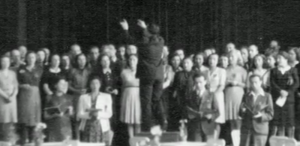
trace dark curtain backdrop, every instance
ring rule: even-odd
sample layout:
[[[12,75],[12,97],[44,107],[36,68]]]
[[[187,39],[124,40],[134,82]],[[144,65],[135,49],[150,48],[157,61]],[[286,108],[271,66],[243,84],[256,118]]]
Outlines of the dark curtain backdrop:
[[[194,52],[202,50],[210,46],[214,46],[222,53],[225,44],[231,41],[240,45],[247,45],[253,43],[258,44],[263,50],[266,46],[266,43],[273,39],[277,39],[286,44],[298,44],[300,29],[300,16],[298,18],[300,1],[298,0],[208,0],[0,0],[0,18],[1,22],[0,32],[2,36],[0,39],[1,46],[5,48],[23,44],[28,46],[31,49],[36,49],[47,46],[52,50],[61,52],[67,50],[70,45],[75,42],[81,44],[83,48],[87,48],[91,45],[100,45],[104,43],[113,43],[117,42],[121,30],[118,22],[125,17],[129,22],[132,33],[137,32],[136,20],[140,18],[150,22],[158,23],[161,27],[162,35],[171,49],[183,48],[188,52]]]

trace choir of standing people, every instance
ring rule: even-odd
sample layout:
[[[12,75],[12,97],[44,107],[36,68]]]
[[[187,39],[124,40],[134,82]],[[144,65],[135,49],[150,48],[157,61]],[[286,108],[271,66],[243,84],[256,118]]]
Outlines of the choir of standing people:
[[[75,44],[70,47],[70,52],[62,54],[53,53],[47,48],[42,48],[35,53],[22,46],[7,53],[1,57],[0,84],[0,140],[7,140],[12,132],[16,131],[20,136],[20,144],[25,144],[34,140],[34,126],[43,120],[48,126],[45,132],[47,136],[46,141],[62,141],[68,138],[79,139],[85,142],[104,142],[108,145],[118,145],[124,136],[132,137],[144,130],[148,131],[153,126],[159,124],[165,131],[178,131],[180,119],[187,119],[188,140],[195,141],[203,141],[225,137],[221,134],[225,123],[229,123],[230,132],[233,146],[247,146],[251,140],[255,145],[264,146],[271,135],[287,136],[300,139],[300,126],[299,121],[296,117],[300,115],[299,72],[300,48],[292,47],[285,50],[279,46],[278,41],[272,41],[264,53],[254,44],[237,49],[233,42],[226,44],[224,54],[217,53],[215,48],[211,47],[188,56],[182,48],[178,49],[171,53],[159,33],[159,25],[146,25],[144,21],[138,20],[142,35],[135,39],[130,36],[128,22],[125,20],[120,23],[124,33],[124,43],[117,46],[106,44],[101,47],[95,46],[90,47],[88,55],[83,54],[79,44]]]

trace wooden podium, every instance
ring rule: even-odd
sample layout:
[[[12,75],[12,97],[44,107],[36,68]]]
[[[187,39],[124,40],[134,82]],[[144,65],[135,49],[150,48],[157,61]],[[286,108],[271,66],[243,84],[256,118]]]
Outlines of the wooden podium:
[[[179,132],[164,132],[162,136],[161,137],[161,142],[179,142],[180,140],[180,136]],[[135,136],[140,137],[149,137],[147,138],[152,139],[152,136],[150,132],[142,132],[140,133],[135,135]]]

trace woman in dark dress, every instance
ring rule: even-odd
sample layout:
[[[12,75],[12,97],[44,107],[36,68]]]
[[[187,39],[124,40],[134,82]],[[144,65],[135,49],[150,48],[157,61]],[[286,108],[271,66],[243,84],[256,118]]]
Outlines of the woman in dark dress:
[[[91,73],[90,68],[87,67],[87,60],[85,55],[84,54],[80,54],[75,57],[76,62],[74,64],[74,68],[71,69],[68,76],[69,85],[68,90],[69,88],[69,92],[73,97],[74,98],[73,103],[75,112],[77,112],[77,110],[78,100],[80,96],[86,93],[87,89],[88,80]],[[76,122],[77,124],[76,117],[73,119],[72,125],[73,123],[73,138],[77,139],[79,135],[78,127],[76,124]]]
[[[193,84],[193,77],[195,73],[192,69],[193,63],[191,59],[186,57],[183,61],[183,70],[176,73],[174,78],[173,87],[173,94],[172,99],[169,100],[169,115],[168,124],[169,122],[168,130],[173,131],[178,131],[179,125],[180,127],[179,121],[184,118],[186,118],[187,115],[185,111],[185,103],[187,95],[192,90]]]
[[[277,57],[277,61],[278,65],[277,67],[271,70],[270,77],[271,94],[273,98],[274,104],[274,114],[273,127],[273,131],[272,135],[286,136],[285,135],[286,132],[288,137],[294,138],[295,124],[295,114],[294,110],[295,102],[295,94],[298,89],[299,85],[299,79],[297,71],[295,68],[290,67],[288,63],[289,59],[289,54],[285,52],[280,52]],[[286,99],[285,102],[281,102],[284,104],[277,104],[277,100],[285,101],[283,100]]]
[[[25,144],[26,142],[27,141],[32,142],[33,138],[34,126],[41,121],[41,103],[39,86],[42,73],[42,70],[36,64],[36,53],[32,52],[28,52],[25,59],[26,59],[26,66],[23,66],[19,69],[18,74],[19,87],[18,102],[18,123],[20,124],[21,136],[21,144]]]
[[[52,93],[50,100],[46,103],[45,108],[45,112],[44,114],[47,125],[48,139],[51,142],[58,142],[71,138],[72,134],[71,122],[71,118],[73,114],[72,97],[69,95],[65,94],[65,88],[67,87],[67,83],[65,79],[64,78],[60,78],[55,81],[55,90],[53,95]],[[51,108],[55,108],[59,109],[60,113],[52,113],[46,111],[50,109]]]
[[[51,56],[51,60],[49,68],[47,68],[44,72],[42,76],[42,83],[43,89],[45,96],[49,96],[53,94],[55,87],[54,89],[56,79],[59,78],[64,77],[66,76],[64,72],[63,72],[59,66],[60,66],[60,56],[58,54],[54,54]],[[48,99],[47,97],[42,97],[42,102],[45,103]]]

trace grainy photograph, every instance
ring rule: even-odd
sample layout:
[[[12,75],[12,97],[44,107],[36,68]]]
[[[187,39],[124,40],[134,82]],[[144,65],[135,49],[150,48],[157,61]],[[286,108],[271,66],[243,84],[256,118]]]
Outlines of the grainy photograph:
[[[0,146],[300,146],[300,117],[300,0],[0,0]]]

